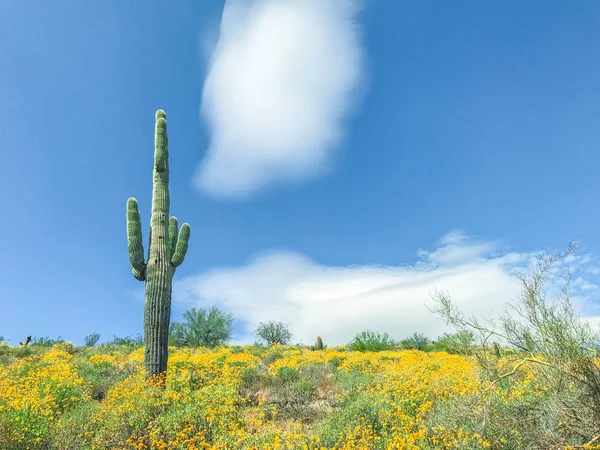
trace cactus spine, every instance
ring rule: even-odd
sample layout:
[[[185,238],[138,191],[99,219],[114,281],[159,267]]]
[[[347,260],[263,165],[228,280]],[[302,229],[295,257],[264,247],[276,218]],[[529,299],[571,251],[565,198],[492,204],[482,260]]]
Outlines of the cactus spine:
[[[144,338],[145,352],[145,366],[147,377],[159,375],[166,371],[168,356],[168,334],[170,321],[172,286],[172,279],[176,269],[183,261],[187,252],[190,229],[190,225],[184,222],[178,234],[178,223],[175,217],[169,217],[170,200],[168,186],[169,181],[168,146],[166,115],[163,110],[157,110],[155,118],[155,138],[152,203],[148,257],[145,262],[142,240],[141,223],[137,200],[130,197],[127,202],[127,230],[129,259],[133,276],[138,280],[145,282]]]

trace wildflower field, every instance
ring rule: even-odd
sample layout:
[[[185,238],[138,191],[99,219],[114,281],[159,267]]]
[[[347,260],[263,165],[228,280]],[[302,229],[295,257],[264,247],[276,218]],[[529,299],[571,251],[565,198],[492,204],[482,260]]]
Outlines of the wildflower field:
[[[532,448],[514,410],[544,408],[548,397],[545,385],[536,381],[535,365],[522,364],[510,375],[492,384],[482,378],[474,358],[444,352],[409,350],[370,352],[350,351],[342,347],[318,350],[297,346],[259,346],[182,349],[171,348],[168,373],[164,384],[145,381],[143,366],[144,349],[113,345],[77,349],[68,343],[42,349],[3,347],[0,359],[0,449],[403,449],[502,449]],[[458,412],[461,407],[475,412],[478,408],[492,408],[507,422],[499,427],[489,427]],[[515,366],[508,356],[497,359],[498,373],[510,372]],[[511,414],[516,423],[510,426]]]

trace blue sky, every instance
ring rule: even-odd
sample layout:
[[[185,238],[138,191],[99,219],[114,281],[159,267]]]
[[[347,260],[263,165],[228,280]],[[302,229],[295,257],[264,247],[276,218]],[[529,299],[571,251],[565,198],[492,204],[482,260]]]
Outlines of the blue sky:
[[[126,248],[125,203],[131,195],[139,199],[146,240],[150,215],[154,112],[160,108],[167,112],[170,152],[172,214],[192,225],[187,261],[177,270],[172,319],[178,320],[187,307],[219,305],[236,315],[235,342],[252,342],[251,329],[258,321],[283,320],[305,342],[318,334],[334,345],[365,329],[380,329],[400,338],[416,330],[436,335],[441,325],[421,308],[432,287],[448,288],[472,312],[503,305],[515,292],[509,272],[537,251],[561,249],[576,238],[585,246],[576,263],[582,314],[596,317],[595,286],[598,253],[600,141],[600,4],[592,1],[416,2],[365,1],[356,12],[351,1],[336,0],[330,10],[312,0],[210,2],[181,1],[175,2],[84,2],[35,0],[0,4],[0,132],[4,169],[0,198],[5,218],[0,224],[1,335],[15,343],[27,335],[61,337],[81,344],[85,335],[98,331],[104,340],[142,332],[143,286],[131,276]]]

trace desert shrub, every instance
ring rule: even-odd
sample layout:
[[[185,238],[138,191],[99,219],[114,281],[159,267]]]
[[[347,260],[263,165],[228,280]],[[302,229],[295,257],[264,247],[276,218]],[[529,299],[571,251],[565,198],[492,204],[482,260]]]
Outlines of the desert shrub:
[[[17,359],[15,355],[8,353],[4,353],[6,354],[0,354],[0,366],[7,366],[14,363]]]
[[[358,425],[365,425],[370,426],[375,433],[380,432],[382,427],[379,421],[379,407],[375,405],[372,400],[365,395],[359,394],[350,401],[346,402],[342,408],[331,413],[317,426],[316,433],[320,439],[321,445],[327,448],[336,448],[336,445],[346,436],[352,434]]]
[[[108,343],[114,345],[118,346],[139,347],[144,345],[143,337],[140,333],[135,337],[128,336],[122,337],[114,336],[112,341]]]
[[[213,306],[210,310],[193,308],[184,313],[184,322],[172,322],[170,329],[169,343],[176,346],[209,347],[210,348],[225,344],[231,337],[232,332],[233,316],[229,313],[223,311]]]
[[[273,345],[267,348],[263,353],[261,353],[263,364],[269,365],[282,358],[283,354],[287,348],[280,345]]]
[[[248,367],[243,370],[242,375],[242,389],[248,390],[253,386],[257,384],[261,377],[261,372],[259,368],[255,367]]]
[[[415,332],[406,339],[401,342],[402,346],[407,349],[414,349],[423,351],[426,350],[431,341],[427,336],[422,333],[417,333]]]
[[[61,343],[65,341],[59,336],[57,339],[53,339],[49,337],[33,337],[31,341],[30,346],[39,347],[51,347],[58,343]]]
[[[337,356],[334,357],[329,359],[328,362],[331,366],[336,368],[340,366],[343,361],[343,359]]]
[[[335,371],[334,378],[335,383],[343,393],[345,391],[344,402],[351,401],[360,392],[367,388],[374,381],[374,377],[369,374],[363,373],[357,370],[353,370],[348,372],[344,371]]]
[[[117,357],[109,354],[92,355],[88,360],[79,360],[76,365],[77,372],[85,381],[89,389],[92,399],[100,401],[104,399],[110,388],[119,382],[136,372],[141,366],[132,362],[121,364],[116,364]]]
[[[4,368],[0,372],[0,431],[2,448],[11,449],[29,448],[34,449],[48,448],[47,443],[53,431],[56,419],[66,411],[73,408],[87,400],[87,392],[83,381],[73,368],[71,364],[73,357],[67,353],[57,348],[51,348],[42,353]]]
[[[93,347],[98,343],[100,338],[100,334],[96,333],[92,333],[84,338],[85,346],[88,347]]]
[[[257,336],[268,345],[276,344],[285,345],[289,345],[291,341],[292,335],[287,324],[280,322],[270,321],[266,323],[260,323],[257,328],[256,331]]]
[[[293,368],[287,367],[282,367],[278,369],[277,376],[282,383],[292,383],[300,379],[300,374],[299,370]]]
[[[445,351],[450,354],[471,355],[474,351],[474,343],[475,337],[473,332],[469,330],[462,330],[455,333],[446,333],[438,337],[436,342],[433,346],[434,349],[438,351]],[[499,354],[500,350],[499,347],[493,350]]]
[[[383,333],[368,331],[364,331],[356,335],[357,336],[349,343],[349,350],[365,352],[367,351],[374,352],[393,349],[396,343],[391,339],[387,333]]]
[[[261,357],[268,351],[268,347],[263,344],[259,343],[255,343],[251,345],[250,345],[245,348],[245,351],[254,356]]]
[[[473,331],[478,345],[474,353],[480,366],[484,387],[473,403],[453,406],[461,413],[461,421],[478,424],[480,434],[492,440],[498,439],[499,433],[510,422],[529,448],[547,448],[551,446],[579,445],[600,441],[598,426],[600,422],[600,369],[597,346],[600,338],[600,332],[584,321],[574,312],[570,297],[570,275],[565,267],[564,260],[576,250],[578,244],[572,244],[566,252],[553,255],[541,254],[530,272],[516,274],[522,288],[517,303],[494,320],[482,322],[476,317],[465,317],[446,293],[435,292],[433,296],[437,303],[435,311],[460,330]],[[529,376],[528,386],[539,385],[535,398],[528,396],[526,405],[522,405],[522,396],[517,396],[518,401],[498,400],[496,389],[506,390],[511,387],[518,393],[518,379],[526,372]],[[513,351],[503,365],[498,363],[498,350],[492,347],[491,338],[499,340]],[[562,275],[564,282],[560,284],[560,293],[554,298],[548,298],[548,294],[556,291],[555,279]]]
[[[56,450],[69,450],[87,448],[86,441],[85,431],[88,425],[93,419],[95,413],[99,410],[99,406],[97,402],[86,402],[78,405],[64,413],[53,427],[53,430],[49,437],[49,448]]]

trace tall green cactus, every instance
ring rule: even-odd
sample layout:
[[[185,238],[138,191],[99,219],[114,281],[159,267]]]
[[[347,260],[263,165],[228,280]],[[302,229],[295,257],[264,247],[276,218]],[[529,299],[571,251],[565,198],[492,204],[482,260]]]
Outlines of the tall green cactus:
[[[152,205],[148,259],[144,261],[144,255],[140,217],[137,200],[130,197],[127,202],[127,226],[128,250],[132,273],[137,280],[145,281],[144,339],[145,349],[145,366],[147,377],[162,374],[167,370],[168,350],[168,336],[170,321],[172,286],[172,279],[176,269],[183,261],[187,252],[190,229],[190,225],[184,222],[178,235],[178,223],[175,217],[168,219],[170,204],[169,190],[168,144],[166,116],[164,110],[157,110],[155,120],[155,139]]]

